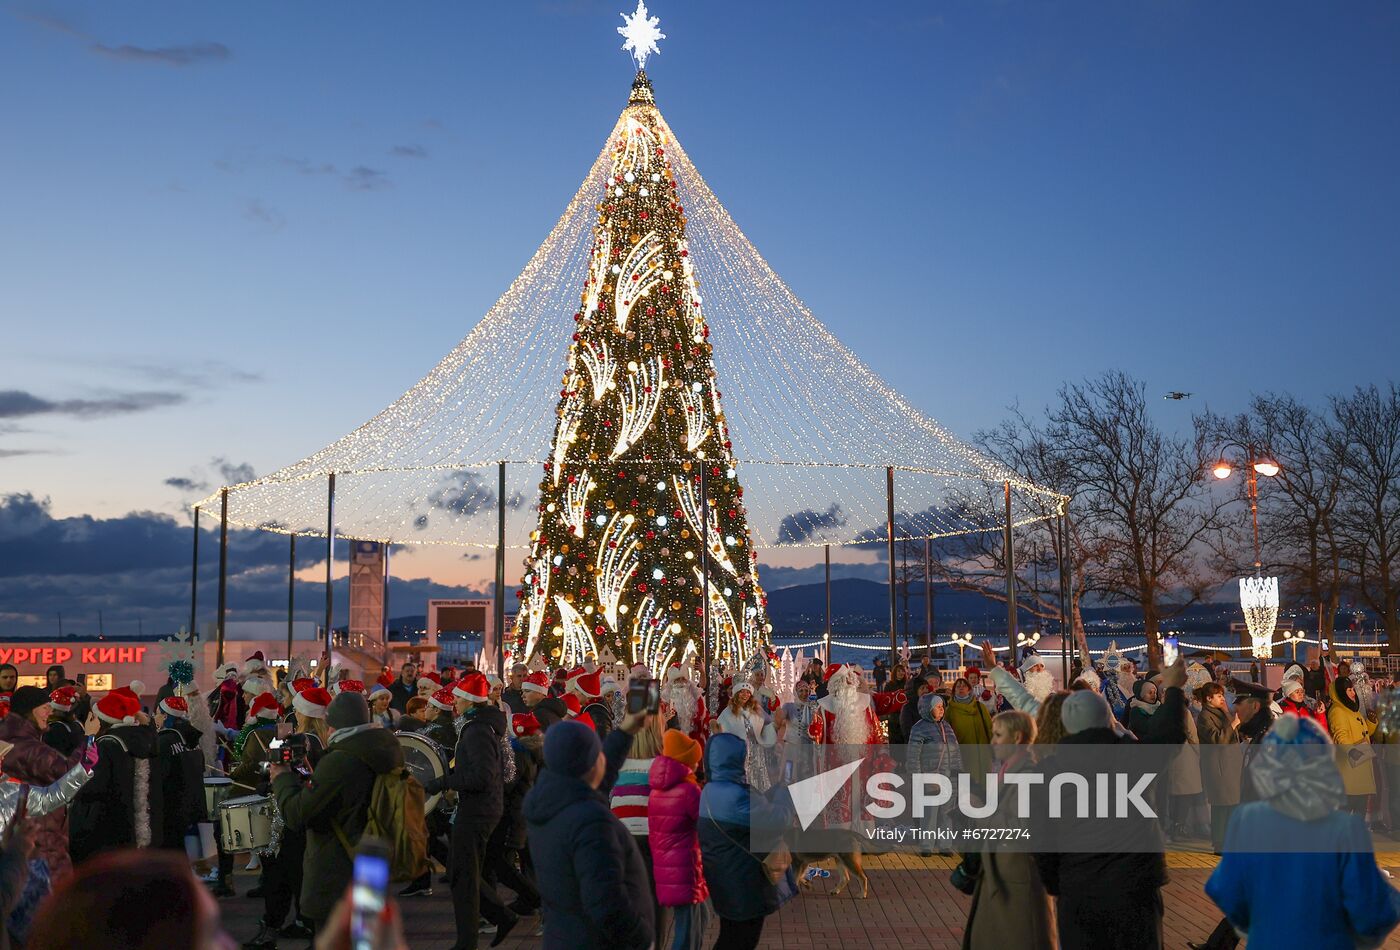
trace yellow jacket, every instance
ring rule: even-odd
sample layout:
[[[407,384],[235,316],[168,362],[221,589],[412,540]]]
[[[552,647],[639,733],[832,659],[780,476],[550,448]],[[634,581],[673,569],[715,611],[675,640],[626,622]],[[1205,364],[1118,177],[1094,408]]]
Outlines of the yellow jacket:
[[[1376,794],[1376,787],[1373,766],[1374,755],[1370,753],[1370,737],[1376,729],[1376,724],[1368,721],[1361,712],[1351,710],[1337,696],[1334,682],[1328,686],[1332,702],[1327,711],[1328,724],[1332,739],[1338,747],[1338,765],[1344,782],[1346,793],[1350,796]]]

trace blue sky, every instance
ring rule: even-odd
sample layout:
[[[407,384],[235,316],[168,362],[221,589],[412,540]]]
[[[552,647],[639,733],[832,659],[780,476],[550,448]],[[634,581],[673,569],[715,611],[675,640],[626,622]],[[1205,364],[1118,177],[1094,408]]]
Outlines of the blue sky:
[[[1193,390],[1193,403],[1162,403],[1161,421],[1183,425],[1192,409],[1237,410],[1252,391],[1285,387],[1312,401],[1354,383],[1389,379],[1400,278],[1400,7],[1387,3],[763,3],[655,0],[667,38],[649,68],[665,116],[738,223],[820,319],[919,407],[963,435],[996,423],[1008,402],[1043,405],[1063,380],[1121,367],[1159,390]],[[632,69],[616,35],[621,0],[506,3],[55,4],[0,1],[0,165],[8,185],[0,237],[0,492],[49,497],[51,518],[117,518],[133,511],[174,513],[198,493],[165,484],[171,478],[217,485],[221,467],[273,471],[353,428],[408,387],[473,326],[537,246],[580,181],[625,100]]]

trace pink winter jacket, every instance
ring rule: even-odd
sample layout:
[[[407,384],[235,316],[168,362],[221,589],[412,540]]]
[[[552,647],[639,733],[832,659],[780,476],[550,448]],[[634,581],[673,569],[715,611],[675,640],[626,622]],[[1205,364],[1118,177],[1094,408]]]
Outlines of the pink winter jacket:
[[[654,760],[649,773],[648,838],[653,860],[657,902],[663,906],[684,906],[703,902],[709,896],[703,875],[697,828],[701,790],[688,766],[674,759],[659,754]]]

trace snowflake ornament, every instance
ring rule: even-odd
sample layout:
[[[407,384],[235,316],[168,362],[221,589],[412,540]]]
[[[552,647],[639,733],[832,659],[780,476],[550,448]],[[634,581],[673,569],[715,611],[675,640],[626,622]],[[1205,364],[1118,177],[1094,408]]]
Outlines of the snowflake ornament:
[[[638,0],[637,8],[631,18],[624,13],[618,15],[623,17],[625,25],[616,29],[626,40],[622,48],[631,53],[639,70],[644,69],[647,57],[653,53],[660,54],[656,41],[667,37],[658,30],[659,18],[649,16],[644,0]]]

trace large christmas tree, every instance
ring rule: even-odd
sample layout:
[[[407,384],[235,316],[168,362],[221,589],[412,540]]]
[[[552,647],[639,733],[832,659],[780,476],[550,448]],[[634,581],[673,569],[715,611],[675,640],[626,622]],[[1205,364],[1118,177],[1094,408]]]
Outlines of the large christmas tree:
[[[756,559],[722,407],[695,268],[687,246],[685,214],[667,152],[668,140],[645,70],[639,70],[612,149],[610,172],[601,184],[589,274],[582,290],[557,409],[558,423],[540,489],[538,520],[522,580],[515,655],[569,664],[605,650],[629,662],[643,661],[657,670],[703,648],[702,627],[707,620],[713,657],[739,663],[765,643],[769,630]]]

